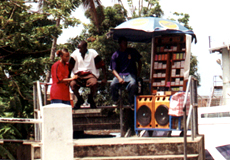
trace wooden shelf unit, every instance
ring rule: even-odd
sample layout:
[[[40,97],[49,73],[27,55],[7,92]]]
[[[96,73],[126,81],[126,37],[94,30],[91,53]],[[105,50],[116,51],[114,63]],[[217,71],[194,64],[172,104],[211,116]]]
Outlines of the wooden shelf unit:
[[[152,70],[151,84],[151,93],[155,93],[157,91],[173,91],[171,92],[185,91],[186,89],[186,82],[184,79],[184,70],[186,51],[186,36],[184,35],[179,35],[175,36],[166,36],[156,37],[154,41],[154,50]]]

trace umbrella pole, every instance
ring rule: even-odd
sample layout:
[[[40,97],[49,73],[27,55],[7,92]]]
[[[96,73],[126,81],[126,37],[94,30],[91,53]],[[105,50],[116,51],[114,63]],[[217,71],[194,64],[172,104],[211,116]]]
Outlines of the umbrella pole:
[[[154,51],[154,39],[156,38],[152,37],[151,48],[151,63],[150,76],[149,80],[150,86],[150,91],[152,91],[151,87],[152,89],[152,80],[153,74],[152,76],[153,70],[153,65]]]

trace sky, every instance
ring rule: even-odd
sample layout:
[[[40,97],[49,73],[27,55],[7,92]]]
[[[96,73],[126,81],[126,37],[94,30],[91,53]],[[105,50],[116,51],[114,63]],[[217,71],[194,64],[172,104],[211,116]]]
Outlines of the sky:
[[[201,96],[210,96],[211,88],[213,84],[213,75],[222,75],[222,71],[220,66],[216,62],[217,59],[221,58],[221,54],[215,53],[210,54],[209,49],[209,35],[211,38],[211,48],[223,46],[223,43],[228,44],[230,43],[230,30],[228,24],[228,15],[230,15],[229,4],[229,0],[178,0],[159,0],[161,7],[164,12],[163,18],[169,18],[173,17],[174,12],[182,13],[186,13],[190,15],[189,25],[193,28],[193,30],[197,37],[197,43],[192,42],[191,51],[193,55],[197,56],[198,62],[198,72],[201,77],[201,85],[198,89],[198,94]],[[64,29],[62,35],[58,39],[58,43],[65,43],[69,38],[73,38],[80,33],[84,26],[80,25],[77,27],[71,27],[67,29]],[[80,8],[76,10],[73,16],[80,19],[84,23],[89,23],[89,20],[84,17],[84,10],[81,6]],[[108,6],[117,1],[115,0],[100,0],[104,6]],[[122,0],[123,4],[129,12],[129,9],[126,0]],[[138,0],[133,0],[134,4],[138,4]]]

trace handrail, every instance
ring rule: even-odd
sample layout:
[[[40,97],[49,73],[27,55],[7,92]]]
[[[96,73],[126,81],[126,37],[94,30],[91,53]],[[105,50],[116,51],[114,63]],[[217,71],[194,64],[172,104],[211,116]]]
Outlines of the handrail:
[[[40,86],[40,82],[38,80],[36,84],[37,84],[37,89],[38,103],[39,101],[38,105],[39,109],[38,107],[39,111],[42,107],[42,99]]]
[[[42,120],[38,119],[34,119],[24,118],[0,118],[0,123],[18,123],[33,124],[37,124],[42,123]]]
[[[212,86],[211,91],[211,95],[210,93],[208,105],[207,107],[210,107],[211,105],[213,95],[214,91],[214,86]]]
[[[39,81],[34,81],[36,82],[33,82],[34,87],[33,85],[34,100],[33,98],[34,104],[34,118],[38,119],[39,120],[43,119],[42,118],[42,109],[41,109],[43,105],[42,100],[41,89],[41,85]],[[41,140],[42,140],[42,129],[41,131],[42,127],[41,124],[36,124],[34,125],[35,139],[36,141]]]
[[[41,94],[40,85],[39,81],[37,81],[33,83],[33,96],[34,108],[34,112],[37,112],[37,114],[34,114],[34,118],[13,118],[1,117],[0,119],[0,123],[17,123],[30,124],[34,124],[35,128],[35,140],[30,142],[40,142],[41,140],[41,126],[42,122],[40,110],[42,107],[42,101]],[[10,141],[14,142],[21,141],[23,140],[19,139],[21,140],[15,139],[11,139],[13,140],[7,139],[9,140],[4,139],[0,141],[4,141],[2,142]]]
[[[224,81],[219,81],[215,79],[218,77],[220,77],[220,75],[214,75],[213,78],[213,82],[210,95],[209,98],[208,106],[206,107],[210,107],[212,103],[213,97],[215,97],[214,94],[215,86],[221,86],[216,84],[220,82],[224,83],[222,82]],[[221,101],[220,102],[221,104]]]
[[[197,111],[198,102],[197,93],[197,80],[194,76],[190,75],[188,81],[185,96],[183,104],[183,113],[184,131],[184,160],[187,160],[187,129],[189,125],[190,120],[192,121],[192,125],[191,132],[192,139],[193,141],[195,136],[196,137],[198,133],[198,128]],[[188,116],[186,116],[186,103],[188,99],[188,95],[190,98],[190,104],[189,109]],[[189,92],[190,90],[190,94]]]

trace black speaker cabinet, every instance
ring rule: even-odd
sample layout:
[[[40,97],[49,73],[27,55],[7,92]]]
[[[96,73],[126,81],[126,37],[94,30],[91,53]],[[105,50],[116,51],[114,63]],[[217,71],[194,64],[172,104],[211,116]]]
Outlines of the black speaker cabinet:
[[[171,97],[167,96],[156,96],[155,100],[154,111],[155,111],[154,114],[154,124],[155,124],[154,128],[160,128],[169,129],[169,117],[168,112],[170,103],[169,98]]]
[[[149,95],[141,95],[136,97],[136,113],[135,117],[136,121],[136,128],[153,128],[154,124],[154,120],[153,116],[154,114],[155,96]]]

